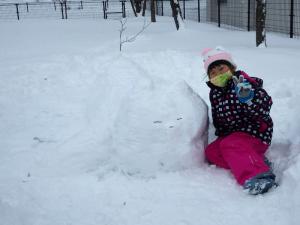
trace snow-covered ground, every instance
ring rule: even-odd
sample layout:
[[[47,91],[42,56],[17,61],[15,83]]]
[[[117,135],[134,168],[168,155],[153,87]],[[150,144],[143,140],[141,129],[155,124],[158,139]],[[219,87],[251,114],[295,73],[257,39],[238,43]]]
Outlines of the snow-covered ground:
[[[268,48],[255,48],[255,33],[219,29],[213,26],[187,21],[185,29],[176,32],[171,18],[157,18],[158,22],[150,25],[133,43],[125,43],[122,53],[118,52],[120,22],[107,20],[64,21],[34,20],[1,22],[0,50],[0,225],[7,225],[151,225],[245,225],[252,224],[297,225],[300,218],[300,160],[299,91],[300,77],[297,68],[300,56],[300,41],[268,34]],[[273,161],[280,186],[263,196],[250,196],[242,191],[229,172],[206,164],[203,159],[203,150],[207,137],[206,127],[207,121],[208,89],[200,55],[202,48],[220,45],[231,51],[239,67],[253,76],[264,78],[264,86],[273,98],[274,103],[271,113],[275,123],[273,143],[268,153],[269,158]],[[126,36],[134,35],[143,26],[143,18],[128,19]],[[213,129],[209,130],[209,140],[214,140]]]

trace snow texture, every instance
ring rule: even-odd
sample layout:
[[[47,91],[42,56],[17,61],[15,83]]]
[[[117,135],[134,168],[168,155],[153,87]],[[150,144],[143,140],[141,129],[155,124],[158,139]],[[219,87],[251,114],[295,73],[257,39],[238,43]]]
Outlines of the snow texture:
[[[268,48],[255,48],[255,33],[220,29],[215,26],[186,21],[185,28],[178,32],[174,30],[173,18],[158,18],[158,22],[149,26],[136,40],[123,46],[123,51],[119,53],[119,21],[81,20],[56,21],[36,20],[1,22],[0,50],[0,137],[0,225],[130,225],[134,224],[169,225],[246,225],[251,224],[296,225],[299,220],[300,200],[300,131],[298,115],[300,111],[298,86],[300,77],[294,69],[300,57],[300,41],[268,33]],[[272,145],[267,155],[274,164],[280,187],[264,195],[252,197],[244,192],[229,172],[209,165],[204,161],[203,152],[206,143],[214,139],[212,123],[207,131],[209,109],[208,90],[200,53],[203,48],[220,45],[231,52],[239,68],[254,76],[263,78],[265,88],[273,98],[274,103],[271,113],[274,120],[274,136]],[[128,19],[126,34],[130,36],[138,32],[143,23],[143,18]]]

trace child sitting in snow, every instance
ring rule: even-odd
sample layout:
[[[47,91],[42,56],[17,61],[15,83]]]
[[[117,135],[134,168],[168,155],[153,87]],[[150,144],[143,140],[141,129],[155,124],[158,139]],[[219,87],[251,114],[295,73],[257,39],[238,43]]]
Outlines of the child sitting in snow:
[[[243,71],[236,70],[236,65],[229,53],[219,48],[214,49],[205,49],[202,53],[204,60],[204,66],[209,78],[207,84],[210,88],[210,99],[212,111],[213,124],[216,130],[215,134],[219,137],[213,142],[209,144],[205,150],[206,159],[211,163],[221,168],[230,169],[239,184],[251,194],[261,194],[266,192],[275,185],[275,176],[272,171],[270,163],[264,155],[271,143],[273,128],[273,123],[269,114],[272,103],[272,99],[262,87],[263,81],[258,78],[250,77]]]

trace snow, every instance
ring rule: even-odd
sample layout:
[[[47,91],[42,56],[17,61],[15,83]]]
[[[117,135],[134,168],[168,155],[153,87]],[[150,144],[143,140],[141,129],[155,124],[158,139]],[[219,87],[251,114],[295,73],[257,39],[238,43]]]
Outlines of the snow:
[[[176,32],[172,17],[157,17],[158,22],[149,26],[134,42],[124,44],[122,52],[119,52],[119,21],[107,20],[34,20],[1,22],[0,50],[0,122],[0,225],[48,225],[53,224],[92,225],[97,224],[118,225],[135,224],[192,225],[197,224],[214,225],[218,224],[239,225],[257,224],[296,225],[300,217],[297,213],[300,208],[300,144],[298,116],[300,109],[298,87],[300,80],[296,67],[300,56],[300,41],[267,33],[268,48],[255,48],[255,33],[221,29],[211,25],[185,21],[185,29]],[[208,89],[200,54],[204,47],[223,46],[232,53],[238,66],[250,74],[264,79],[264,86],[273,98],[274,104],[271,112],[274,122],[274,139],[267,156],[273,161],[280,186],[265,195],[251,196],[244,192],[229,172],[206,164],[203,159],[203,150],[207,140],[207,113],[209,109]],[[125,36],[131,36],[138,32],[144,22],[142,18],[133,18],[128,20]],[[215,138],[210,123],[209,142]]]

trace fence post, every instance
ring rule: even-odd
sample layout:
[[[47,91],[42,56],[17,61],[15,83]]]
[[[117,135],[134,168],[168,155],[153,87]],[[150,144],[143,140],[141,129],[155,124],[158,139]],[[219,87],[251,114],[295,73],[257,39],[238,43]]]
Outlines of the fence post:
[[[250,31],[250,6],[251,8],[250,0],[248,0],[248,12],[247,10],[248,15],[247,28],[248,31]]]
[[[83,3],[84,2],[80,1],[81,5],[81,9],[83,9]]]
[[[183,15],[184,20],[185,19],[186,9],[185,4],[185,0],[183,0],[183,12],[184,10]]]
[[[67,1],[64,1],[65,11],[65,19],[69,18],[68,17],[67,12]]]
[[[29,7],[27,1],[26,4],[27,12],[29,12]]]
[[[217,6],[218,10],[218,27],[222,26],[221,25],[221,12],[219,11],[221,11],[220,7],[221,9],[221,4],[220,0],[217,0],[218,8]]]
[[[126,16],[126,10],[125,5],[125,1],[122,0],[122,17],[125,18]]]
[[[198,22],[200,22],[200,0],[198,0]]]
[[[56,3],[54,2],[53,1],[54,5],[54,9],[56,12]]]
[[[294,30],[294,15],[295,17],[294,12],[294,0],[291,0],[290,13],[290,38],[293,38]]]
[[[64,19],[64,14],[63,3],[62,2],[60,3],[61,7],[62,19]]]
[[[107,19],[106,10],[106,1],[101,2],[103,3],[103,11],[104,19]]]
[[[161,0],[162,14],[163,17],[164,15],[164,7],[163,2],[165,1]]]
[[[20,19],[19,16],[19,7],[18,9],[19,4],[15,4],[16,8],[17,17],[18,21]]]

